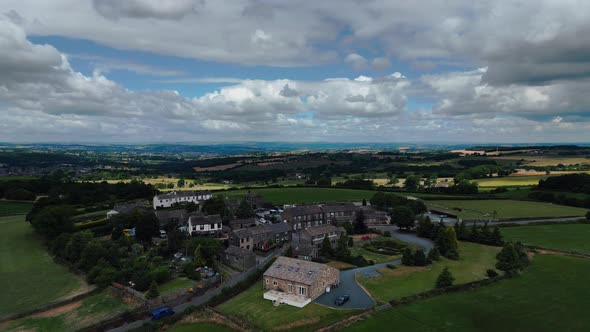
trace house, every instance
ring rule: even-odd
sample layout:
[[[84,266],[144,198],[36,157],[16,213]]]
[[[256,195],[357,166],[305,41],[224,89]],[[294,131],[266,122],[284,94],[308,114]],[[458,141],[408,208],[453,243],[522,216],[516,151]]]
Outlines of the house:
[[[340,224],[344,222],[348,222],[353,223],[355,220],[358,207],[354,203],[350,202],[336,202],[332,203],[328,203],[324,204],[321,208],[325,214],[325,220],[330,223],[336,224]]]
[[[263,226],[266,225],[258,225],[258,226],[234,230],[230,236],[229,242],[233,245],[249,250],[260,249],[265,249],[269,247],[270,243],[273,238],[273,234],[272,229]]]
[[[315,299],[339,284],[339,271],[336,269],[327,265],[293,258],[283,257],[278,257],[276,261],[267,269],[263,275],[263,287],[264,291],[263,298],[270,300],[278,304],[283,303],[301,308],[308,304]]]
[[[222,230],[222,223],[220,215],[206,215],[194,214],[189,217],[188,222],[188,229],[189,233],[193,236],[206,235],[218,235]]]
[[[248,250],[253,250],[254,245],[253,244],[253,237],[251,231],[250,233],[250,228],[243,228],[232,231],[230,235],[229,241],[230,245],[232,245]]]
[[[336,246],[337,242],[341,235],[346,233],[343,227],[338,227],[331,225],[322,225],[320,226],[310,227],[302,231],[299,238],[299,244],[315,246],[314,247],[319,250],[323,243],[325,237],[329,237],[328,238],[333,248]]]
[[[231,245],[224,251],[222,258],[223,263],[241,271],[245,271],[256,266],[256,255],[252,251],[235,246]]]
[[[113,208],[114,209],[112,209],[106,213],[106,217],[109,219],[117,215],[122,214],[127,214],[131,213],[136,210],[146,210],[149,206],[147,201],[143,202],[144,201],[133,201],[135,202],[130,202],[123,204],[115,204]]]
[[[180,204],[192,202],[197,204],[206,200],[212,198],[212,193],[208,191],[176,191],[172,192],[154,196],[153,201],[153,209],[155,210],[159,208],[167,208],[172,206],[175,204]]]
[[[277,223],[269,223],[261,226],[270,231],[272,240],[276,243],[283,243],[291,241],[292,237],[291,233],[290,225],[284,222]]]
[[[247,218],[245,219],[238,219],[230,220],[229,223],[229,227],[233,230],[239,229],[252,227],[256,225],[256,219],[254,218]]]
[[[164,210],[155,210],[155,214],[160,224],[160,227],[163,228],[170,224],[176,224],[179,226],[186,226],[189,217],[189,213],[185,209],[181,208],[180,209]]]
[[[285,209],[282,215],[285,222],[289,223],[291,225],[291,229],[295,231],[314,226],[322,225],[326,223],[323,210],[319,205],[303,205],[299,206],[291,207]]]
[[[385,225],[390,223],[390,218],[385,211],[381,211],[374,208],[370,206],[360,206],[358,210],[363,212],[364,220],[365,224],[369,226],[374,225]]]

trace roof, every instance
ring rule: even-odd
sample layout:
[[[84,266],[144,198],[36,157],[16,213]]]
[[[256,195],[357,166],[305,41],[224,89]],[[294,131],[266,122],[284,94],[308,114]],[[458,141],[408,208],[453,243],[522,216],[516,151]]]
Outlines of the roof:
[[[335,232],[344,231],[344,228],[340,227],[336,227],[328,224],[329,225],[323,225],[310,227],[306,228],[303,232],[306,233],[311,236],[315,236],[322,235],[328,233]]]
[[[270,230],[273,234],[284,233],[290,231],[290,226],[288,223],[282,222],[278,222],[280,223],[274,223],[262,225],[267,229]]]
[[[189,217],[191,224],[196,225],[205,224],[218,223],[222,223],[220,215],[202,215],[194,214]]]
[[[256,222],[254,218],[248,218],[244,219],[237,219],[231,220],[229,221],[229,225],[247,224],[255,224],[255,222]]]
[[[328,203],[323,205],[322,208],[324,212],[328,213],[335,212],[351,211],[355,211],[358,209],[357,208],[354,203],[350,202],[335,202],[333,203]]]
[[[160,222],[165,221],[167,221],[171,219],[177,219],[180,221],[185,221],[189,218],[189,213],[184,209],[175,209],[171,210],[156,210],[155,212],[156,216]]]
[[[248,256],[255,255],[254,253],[249,250],[241,248],[236,246],[230,245],[224,252],[229,255],[243,257]]]
[[[148,208],[144,205],[137,203],[126,203],[124,204],[115,204],[112,210],[116,211],[117,213],[124,214],[130,213],[134,211],[136,209],[144,209]]]
[[[285,215],[289,215],[293,216],[298,215],[315,214],[319,214],[323,213],[323,212],[322,208],[318,205],[300,205],[302,206],[291,207],[284,210],[283,214]]]
[[[201,196],[206,195],[211,195],[211,191],[176,191],[172,192],[159,195],[157,195],[154,197],[160,200],[163,199],[173,199],[183,197]]]
[[[322,277],[323,272],[333,268],[324,264],[280,256],[276,260],[264,273],[264,277],[272,277],[308,285],[312,285],[318,278]]]

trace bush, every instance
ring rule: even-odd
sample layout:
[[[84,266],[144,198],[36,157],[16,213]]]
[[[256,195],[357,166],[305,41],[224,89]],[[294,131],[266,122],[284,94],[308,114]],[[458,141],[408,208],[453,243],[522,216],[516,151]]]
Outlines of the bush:
[[[392,269],[392,270],[397,268],[397,266],[393,264],[387,264],[386,267],[390,269]]]
[[[408,266],[414,266],[415,262],[414,261],[414,254],[413,254],[411,249],[410,248],[406,248],[403,253],[402,260],[402,264]]]
[[[383,236],[389,238],[391,237],[391,232],[389,231],[385,231],[384,233],[383,231]]]
[[[436,283],[436,288],[443,288],[452,286],[452,285],[455,280],[454,276],[453,276],[448,267],[445,267],[442,272],[441,272],[437,278]]]
[[[486,273],[489,278],[491,278],[495,277],[499,275],[497,271],[493,269],[487,269]]]
[[[428,255],[427,260],[430,262],[436,261],[440,260],[440,252],[438,248],[438,247],[435,246],[433,249],[431,249]]]
[[[160,295],[158,286],[156,282],[154,281],[152,281],[152,282],[147,293],[146,294],[146,298],[151,299],[158,297]]]

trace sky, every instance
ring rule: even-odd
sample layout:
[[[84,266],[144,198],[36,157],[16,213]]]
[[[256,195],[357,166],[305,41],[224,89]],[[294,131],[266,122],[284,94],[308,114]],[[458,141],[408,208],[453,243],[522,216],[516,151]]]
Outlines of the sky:
[[[590,2],[583,0],[492,1],[452,0],[395,1],[367,0],[280,1],[274,0],[3,0],[0,7],[0,142],[112,142],[116,143],[277,141],[290,142],[390,142],[497,143],[590,142]]]

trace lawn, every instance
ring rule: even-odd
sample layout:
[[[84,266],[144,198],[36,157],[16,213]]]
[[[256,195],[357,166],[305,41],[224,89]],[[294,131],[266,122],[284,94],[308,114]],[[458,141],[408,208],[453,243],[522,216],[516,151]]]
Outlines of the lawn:
[[[161,294],[162,294],[174,291],[179,289],[186,288],[193,286],[196,282],[193,280],[186,278],[177,278],[168,281],[163,284],[159,286],[159,290]]]
[[[444,295],[379,312],[369,319],[350,326],[346,331],[379,331],[385,326],[393,326],[400,331],[487,331],[491,332],[504,331],[534,331],[538,332],[569,331],[587,331],[590,324],[590,317],[587,313],[587,304],[590,297],[590,288],[584,286],[590,277],[590,260],[563,256],[536,256],[532,264],[523,275],[472,291]]]
[[[24,216],[0,217],[0,224],[2,228],[0,235],[0,284],[4,285],[0,299],[0,315],[6,315],[33,309],[58,299],[80,288],[81,283],[77,277],[71,273],[64,267],[55,263],[42,246],[38,238],[36,238],[30,225],[24,221]]]
[[[175,326],[170,329],[165,330],[171,332],[231,332],[236,331],[231,328],[226,326],[213,323],[195,323],[193,324],[183,324]]]
[[[11,323],[8,329],[13,330],[60,331],[76,331],[82,328],[117,315],[131,308],[120,299],[105,292],[103,292],[74,303],[66,308],[68,310],[61,310],[45,312],[36,316],[24,318]]]
[[[394,260],[402,257],[400,256],[402,255],[391,255],[393,256],[373,252],[359,246],[354,247],[350,248],[351,254],[353,256],[361,255],[362,256],[366,259],[375,261],[375,263],[382,263]]]
[[[274,306],[270,300],[263,299],[263,294],[262,283],[258,282],[247,290],[216,308],[224,314],[238,317],[247,321],[254,327],[267,331],[280,330],[312,331],[340,320],[359,312],[359,310],[354,310],[334,309],[313,303],[309,304],[303,308],[299,308],[286,305]]]
[[[590,224],[555,224],[551,225],[520,226],[516,227],[506,227],[501,229],[503,235],[506,240],[519,241],[527,245],[531,245],[551,249],[577,252],[586,254],[590,254],[590,228]]]
[[[30,211],[32,207],[32,203],[20,202],[4,201],[0,201],[0,217],[6,216],[26,214]]]
[[[466,219],[477,218],[492,218],[493,211],[497,212],[496,218],[502,219],[507,218],[549,217],[580,216],[584,216],[587,210],[580,208],[540,202],[509,200],[435,200],[426,202],[430,207],[442,207],[450,210],[456,207],[464,210],[458,213],[459,217]]]
[[[470,282],[486,278],[486,270],[494,267],[496,260],[495,255],[501,248],[482,245],[466,242],[459,242],[460,247],[459,249],[461,257],[460,261],[454,261],[443,258],[442,260],[426,267],[417,267],[399,266],[393,270],[385,268],[379,270],[384,276],[375,278],[358,277],[359,283],[367,289],[372,297],[380,301],[384,302],[415,294],[433,289],[435,284],[436,278],[446,265],[455,276],[457,284]]]

